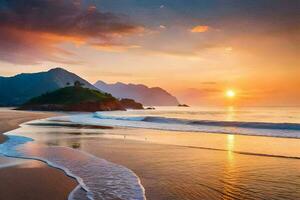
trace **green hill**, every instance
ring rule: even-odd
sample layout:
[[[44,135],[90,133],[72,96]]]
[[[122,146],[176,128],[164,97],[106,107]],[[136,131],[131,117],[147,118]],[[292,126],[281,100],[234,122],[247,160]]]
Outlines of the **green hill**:
[[[119,100],[115,98],[110,94],[99,92],[101,91],[81,87],[79,81],[75,86],[65,87],[52,92],[48,92],[37,97],[33,98],[18,108],[18,109],[23,110],[31,110],[54,111],[84,111],[91,112],[100,111],[123,110],[127,108],[136,109],[143,109],[142,105],[132,100]]]
[[[70,86],[72,87],[67,87],[59,89],[53,92],[43,94],[40,96],[33,98],[27,102],[26,101],[25,105],[46,104],[54,104],[71,105],[86,102],[100,102],[104,101],[117,100],[110,94],[106,93],[102,93],[96,90],[80,87]]]
[[[52,92],[58,89],[63,88],[69,85],[74,83],[75,81],[79,81],[85,85],[83,87],[96,90],[98,89],[92,85],[82,78],[73,73],[72,73],[61,68],[56,68],[50,70],[46,72],[32,73],[24,73],[11,77],[0,77],[0,105],[5,106],[18,106],[23,104],[32,98],[43,94],[47,92]]]

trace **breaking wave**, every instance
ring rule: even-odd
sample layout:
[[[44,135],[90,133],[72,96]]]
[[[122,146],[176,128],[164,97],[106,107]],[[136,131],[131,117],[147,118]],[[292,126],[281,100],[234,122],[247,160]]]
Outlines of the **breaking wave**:
[[[106,125],[116,125],[133,127],[158,129],[180,131],[189,131],[204,132],[221,133],[240,134],[253,135],[257,135],[279,137],[300,138],[300,124],[296,123],[282,123],[260,122],[231,121],[224,121],[202,120],[183,119],[179,118],[173,118],[153,116],[120,116],[106,115],[100,112],[96,112],[92,117],[99,119]]]
[[[67,175],[76,179],[79,184],[69,195],[69,200],[81,200],[85,199],[98,200],[109,199],[138,200],[144,200],[145,198],[144,189],[140,182],[139,178],[130,170],[120,165],[115,164],[81,151],[72,149],[67,147],[54,147],[31,143],[33,140],[30,138],[21,136],[9,135],[7,140],[4,143],[0,144],[0,154],[5,156],[18,158],[38,160],[44,162],[53,167],[64,171]]]

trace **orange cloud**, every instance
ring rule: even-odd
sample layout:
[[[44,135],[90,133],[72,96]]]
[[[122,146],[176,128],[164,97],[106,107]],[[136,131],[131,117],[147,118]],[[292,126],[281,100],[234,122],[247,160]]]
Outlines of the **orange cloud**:
[[[140,48],[140,46],[139,45],[135,45],[119,44],[103,43],[94,43],[96,44],[91,45],[95,48],[102,51],[111,52],[115,52],[115,53],[127,51],[127,50],[132,49]]]
[[[203,25],[198,25],[194,27],[190,30],[192,33],[200,33],[207,32],[209,30],[209,26]]]
[[[59,36],[52,35],[36,32],[26,31],[13,28],[9,28],[1,27],[0,36],[0,41],[1,45],[0,48],[0,59],[4,61],[9,62],[24,64],[36,64],[40,63],[45,60],[51,61],[52,62],[69,63],[69,61],[73,63],[79,61],[75,61],[72,59],[74,55],[73,53],[63,49],[57,45],[63,40]]]

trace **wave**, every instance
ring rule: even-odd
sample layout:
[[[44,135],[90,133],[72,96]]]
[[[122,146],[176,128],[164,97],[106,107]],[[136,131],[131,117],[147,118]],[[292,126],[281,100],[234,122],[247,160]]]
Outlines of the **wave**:
[[[192,125],[196,126],[198,125],[224,127],[230,127],[258,129],[266,129],[289,130],[293,130],[297,131],[300,130],[300,124],[296,123],[283,123],[261,122],[256,122],[234,121],[223,121],[201,120],[194,120],[175,118],[160,117],[152,116],[148,116],[128,117],[124,117],[114,116],[104,115],[98,112],[94,114],[94,117],[101,119],[121,120],[132,121],[152,122],[155,123],[176,124],[187,125]]]
[[[0,144],[0,154],[9,157],[38,160],[46,163],[50,166],[64,171],[69,176],[77,180],[80,186],[76,187],[69,195],[69,200],[74,200],[86,198],[93,200],[107,199],[142,200],[146,199],[144,189],[140,182],[139,178],[130,170],[124,167],[99,158],[87,153],[66,147],[52,147],[35,144],[30,144],[30,148],[26,148],[23,144],[33,141],[31,138],[20,136],[9,135],[7,140],[4,143]]]
[[[244,151],[234,150],[232,149],[230,150],[226,148],[221,148],[210,146],[212,147],[204,146],[198,146],[183,144],[169,144],[168,142],[168,145],[180,146],[183,147],[199,149],[213,150],[218,151],[222,151],[231,152],[236,154],[240,154],[254,156],[272,157],[290,159],[298,159],[299,161],[300,157],[299,156],[289,155],[274,153],[275,154],[269,153],[264,153]],[[62,117],[57,118],[57,116],[55,119],[51,118],[49,119],[48,117],[48,120],[55,121],[59,121],[57,122],[63,121],[58,119]],[[89,115],[83,115],[84,120],[85,124],[87,122],[86,120]],[[74,191],[78,193],[82,192],[79,187],[78,191]],[[78,121],[77,122],[78,124]],[[274,135],[273,136],[274,138]]]

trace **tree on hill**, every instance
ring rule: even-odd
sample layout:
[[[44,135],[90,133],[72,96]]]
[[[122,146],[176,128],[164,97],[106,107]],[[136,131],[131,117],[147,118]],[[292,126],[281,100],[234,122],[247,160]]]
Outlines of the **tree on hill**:
[[[76,88],[84,86],[84,84],[77,80],[77,81],[74,82],[74,85]]]
[[[33,98],[17,109],[24,110],[37,110],[60,111],[84,111],[89,112],[102,111],[121,110],[125,110],[126,108],[135,109],[143,109],[143,105],[129,99],[125,100],[119,100],[114,97],[110,94],[101,92],[101,91],[89,89],[90,88],[80,87],[83,85],[78,81],[75,85],[59,89],[52,92],[48,92],[39,96]]]

